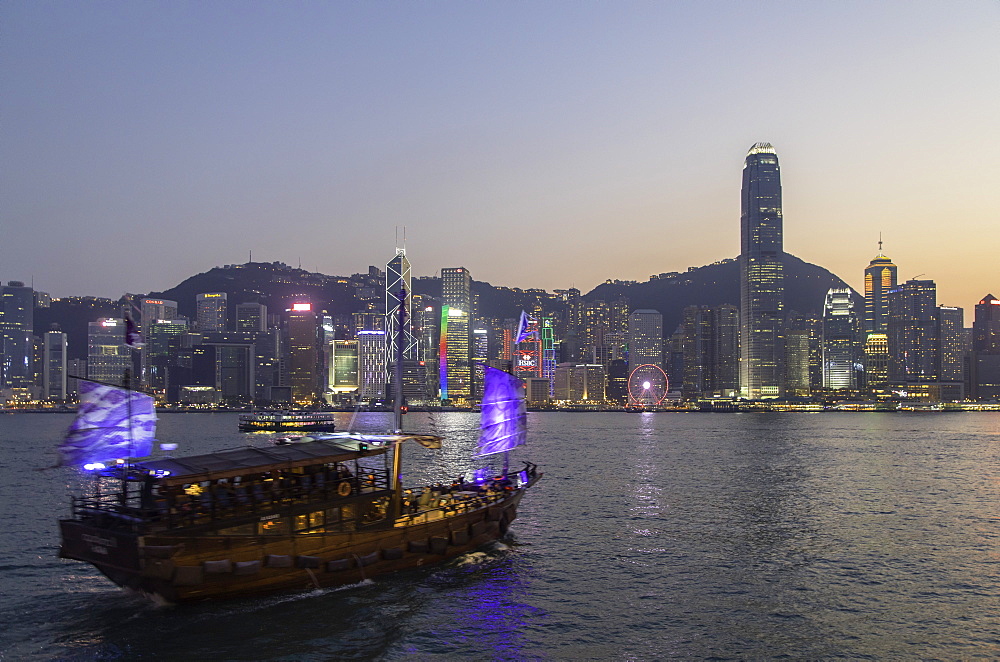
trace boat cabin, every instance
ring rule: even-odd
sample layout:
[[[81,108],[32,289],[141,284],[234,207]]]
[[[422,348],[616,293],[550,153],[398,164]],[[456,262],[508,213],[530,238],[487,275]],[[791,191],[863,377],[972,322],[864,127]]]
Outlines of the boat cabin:
[[[73,519],[101,528],[128,531],[141,535],[182,532],[186,534],[256,536],[346,532],[391,525],[388,514],[392,494],[387,446],[345,438],[262,448],[249,447],[189,457],[152,459],[114,466],[97,473],[89,495],[73,498]]]

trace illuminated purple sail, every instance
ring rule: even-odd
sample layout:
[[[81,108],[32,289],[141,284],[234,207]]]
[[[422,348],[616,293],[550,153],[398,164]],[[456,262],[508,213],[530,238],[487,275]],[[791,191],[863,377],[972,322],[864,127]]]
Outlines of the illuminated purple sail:
[[[510,450],[525,443],[526,434],[526,408],[523,393],[523,381],[503,371],[489,367],[485,367],[485,386],[481,412],[481,431],[478,445],[480,457]]]
[[[76,417],[60,447],[64,464],[81,464],[112,461],[132,457],[144,457],[151,453],[155,433],[156,417],[153,398],[146,394],[118,387],[79,380],[80,402]]]

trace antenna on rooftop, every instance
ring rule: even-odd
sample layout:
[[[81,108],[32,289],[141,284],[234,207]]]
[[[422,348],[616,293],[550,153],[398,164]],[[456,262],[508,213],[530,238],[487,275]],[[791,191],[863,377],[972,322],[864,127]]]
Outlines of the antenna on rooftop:
[[[880,255],[882,252],[882,247],[883,243],[882,238],[882,234],[880,231],[879,235],[879,239],[878,243],[879,251]]]

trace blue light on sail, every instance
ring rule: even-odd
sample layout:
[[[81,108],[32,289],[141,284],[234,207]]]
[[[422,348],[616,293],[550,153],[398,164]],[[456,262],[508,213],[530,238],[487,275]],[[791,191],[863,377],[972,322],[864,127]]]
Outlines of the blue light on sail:
[[[81,465],[107,462],[125,458],[148,456],[151,452],[155,434],[156,416],[153,398],[146,394],[118,387],[79,380],[80,402],[76,417],[59,449],[63,457],[63,464]]]
[[[481,413],[481,432],[478,445],[480,457],[510,450],[525,443],[526,435],[526,407],[523,395],[523,381],[503,371],[486,366],[485,371],[485,385]]]

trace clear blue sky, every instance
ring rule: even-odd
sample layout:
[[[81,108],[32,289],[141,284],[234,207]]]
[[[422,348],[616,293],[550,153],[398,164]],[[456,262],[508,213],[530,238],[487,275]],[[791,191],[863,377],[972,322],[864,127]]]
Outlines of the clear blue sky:
[[[25,280],[54,295],[116,295],[168,288],[187,276],[221,264],[276,260],[331,274],[351,274],[392,258],[398,226],[406,226],[407,250],[416,275],[432,275],[444,266],[467,266],[476,279],[510,286],[590,289],[607,278],[638,279],[736,256],[739,250],[739,188],[744,153],[757,140],[775,144],[783,170],[786,251],[830,269],[858,288],[881,232],[903,279],[921,274],[938,282],[940,303],[970,308],[986,291],[1000,295],[997,236],[1000,225],[1000,4],[994,0],[842,2],[507,2],[61,2],[6,0],[0,4],[0,278]]]

